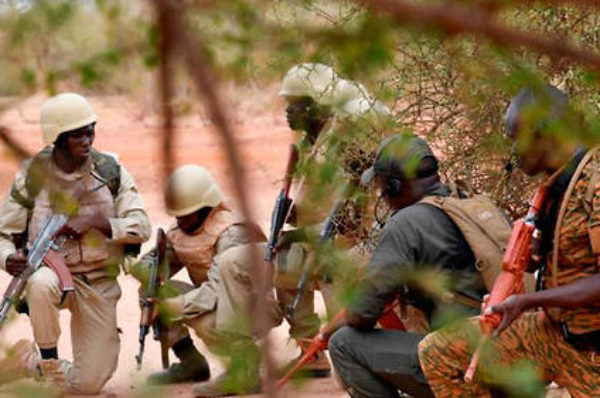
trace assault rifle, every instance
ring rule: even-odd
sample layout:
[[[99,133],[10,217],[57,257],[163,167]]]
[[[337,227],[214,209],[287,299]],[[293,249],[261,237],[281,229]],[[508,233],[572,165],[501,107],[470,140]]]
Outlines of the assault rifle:
[[[502,270],[495,281],[488,300],[484,304],[483,311],[479,318],[479,323],[482,333],[481,341],[472,358],[464,377],[466,382],[472,381],[479,359],[482,347],[488,340],[501,321],[501,314],[485,314],[485,310],[499,304],[512,295],[524,292],[524,284],[523,280],[525,271],[529,268],[530,261],[539,255],[538,251],[541,233],[535,224],[547,195],[547,186],[543,183],[538,188],[526,216],[516,222],[510,238],[502,262]]]
[[[298,148],[293,143],[290,148],[283,187],[281,189],[277,197],[272,214],[270,232],[269,238],[267,242],[264,260],[266,264],[272,267],[277,243],[279,239],[280,233],[287,218],[291,208],[292,201],[289,197],[289,193],[293,177],[294,169],[299,157]]]
[[[144,291],[140,299],[141,313],[139,330],[139,352],[136,357],[137,369],[141,370],[145,346],[145,339],[151,327],[153,330],[153,336],[155,340],[160,340],[161,346],[161,357],[163,368],[168,368],[168,346],[164,335],[161,331],[160,319],[156,314],[156,305],[165,265],[166,253],[166,236],[163,229],[159,228],[157,232],[156,245],[156,252],[149,269],[149,274]]]
[[[323,225],[318,238],[317,244],[322,245],[334,237],[337,231],[336,224],[337,219],[342,208],[350,194],[354,184],[350,181],[346,186],[342,195],[333,205]],[[314,271],[315,261],[305,261],[300,279],[297,286],[297,291],[294,299],[287,309],[288,315],[292,317],[303,296],[308,281]]]
[[[27,280],[36,270],[45,265],[52,269],[58,276],[60,285],[63,295],[70,291],[74,290],[73,280],[70,272],[62,257],[57,250],[64,241],[64,237],[57,237],[56,233],[67,223],[69,216],[59,213],[55,213],[47,219],[43,227],[37,236],[27,256],[27,266],[20,274],[12,279],[0,303],[0,327],[6,320],[11,308],[20,298],[25,287]]]

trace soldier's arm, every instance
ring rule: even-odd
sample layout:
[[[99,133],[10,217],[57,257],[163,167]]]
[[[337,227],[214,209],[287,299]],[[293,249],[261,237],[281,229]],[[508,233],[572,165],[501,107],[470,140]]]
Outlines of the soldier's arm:
[[[151,228],[149,219],[147,215],[140,195],[131,174],[121,165],[121,182],[119,190],[115,200],[116,217],[108,219],[110,226],[110,235],[113,240],[122,243],[141,243],[147,241],[151,234]]]
[[[145,281],[149,272],[150,267],[156,256],[156,248],[153,248],[142,256],[136,264],[131,267],[131,275],[140,281]],[[183,265],[174,251],[172,244],[167,237],[165,252],[165,256],[169,266],[170,278],[183,268]]]
[[[513,295],[503,302],[491,308],[488,312],[502,313],[502,321],[496,332],[499,333],[507,327],[524,311],[536,308],[555,307],[570,308],[597,305],[600,300],[600,274],[595,274],[569,284],[546,290],[525,294]],[[600,182],[596,180],[596,186],[589,186],[584,200],[589,201],[591,208],[588,223],[588,232],[591,252],[596,256],[597,264],[600,264]]]
[[[259,227],[248,223],[233,224],[222,233],[215,245],[216,253],[220,253],[232,247],[252,243],[263,242],[267,239]]]
[[[10,192],[5,198],[0,207],[0,268],[6,269],[6,259],[17,251],[12,239],[13,235],[25,233],[27,224],[27,209],[15,199],[13,192],[22,197],[26,197],[26,192],[24,187],[25,183],[25,176],[20,170],[16,175],[13,185]]]
[[[348,305],[346,320],[349,325],[361,329],[372,329],[382,314],[386,304],[394,300],[402,285],[403,273],[409,271],[411,264],[415,263],[412,252],[410,238],[406,233],[402,222],[398,220],[390,220],[384,229],[374,253],[365,271],[365,275],[358,284],[355,297]]]
[[[489,309],[488,313],[497,313],[502,315],[502,321],[494,334],[499,334],[525,311],[536,308],[554,307],[569,308],[584,307],[593,305],[597,305],[600,301],[600,273],[595,275],[581,279],[569,284],[546,290],[530,293],[510,296],[507,300]]]

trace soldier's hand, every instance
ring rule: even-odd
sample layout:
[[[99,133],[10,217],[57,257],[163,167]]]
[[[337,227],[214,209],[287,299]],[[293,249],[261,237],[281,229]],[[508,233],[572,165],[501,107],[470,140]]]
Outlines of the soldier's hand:
[[[15,277],[19,276],[27,266],[27,258],[23,252],[20,250],[8,256],[6,260],[6,271],[11,275]]]
[[[486,315],[497,314],[501,314],[501,320],[500,324],[493,334],[493,337],[496,337],[524,312],[526,308],[525,302],[523,299],[523,295],[512,295],[501,303],[486,309],[485,313]]]
[[[305,233],[300,229],[295,230],[282,232],[282,233],[274,249],[278,252],[282,250],[288,250],[293,243],[298,242],[305,241],[306,239]]]
[[[98,229],[106,235],[109,235],[110,231],[110,223],[103,217],[96,215],[84,215],[71,218],[55,235],[59,236],[63,235],[68,237],[79,238],[92,229]]]

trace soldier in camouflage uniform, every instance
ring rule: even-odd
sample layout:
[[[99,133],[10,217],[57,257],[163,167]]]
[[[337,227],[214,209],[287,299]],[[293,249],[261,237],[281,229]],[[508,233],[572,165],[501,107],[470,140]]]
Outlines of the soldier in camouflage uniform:
[[[543,209],[539,227],[542,231],[541,254],[549,266],[539,271],[543,279],[542,291],[515,295],[488,310],[501,315],[502,319],[495,337],[482,353],[482,359],[473,382],[468,384],[462,379],[479,338],[479,330],[475,322],[428,335],[420,344],[419,353],[422,366],[436,398],[490,397],[499,392],[506,393],[507,387],[498,384],[501,372],[525,361],[532,365],[541,383],[552,381],[568,390],[573,398],[600,397],[600,361],[596,354],[600,352],[600,278],[598,271],[600,248],[600,156],[596,148],[587,151],[572,144],[562,142],[548,132],[572,127],[574,118],[570,115],[566,95],[550,85],[539,89],[525,89],[510,103],[506,118],[507,135],[516,140],[515,147],[521,169],[530,176],[543,172],[554,175],[550,186],[549,197]]]

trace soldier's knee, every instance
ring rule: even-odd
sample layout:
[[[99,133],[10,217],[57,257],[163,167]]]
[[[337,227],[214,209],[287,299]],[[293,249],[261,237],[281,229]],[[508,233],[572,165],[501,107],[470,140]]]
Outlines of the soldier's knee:
[[[74,393],[85,395],[94,395],[99,393],[115,371],[118,363],[118,351],[114,351],[109,355],[85,369],[78,368],[73,380],[72,389]]]
[[[56,296],[60,295],[60,291],[58,278],[52,270],[46,267],[42,267],[35,272],[34,272],[28,280],[27,285],[26,297],[29,305],[32,306],[37,302],[42,301],[47,301],[54,298]]]
[[[437,345],[437,340],[438,338],[437,333],[433,332],[435,333],[430,333],[425,336],[419,343],[418,345],[418,349],[419,357],[428,355],[427,354],[427,352]]]
[[[355,332],[351,327],[345,326],[347,327],[343,327],[334,333],[330,338],[328,347],[330,356],[332,361],[334,365],[339,362],[343,358],[348,356],[349,351],[352,346],[352,342],[353,336]]]

